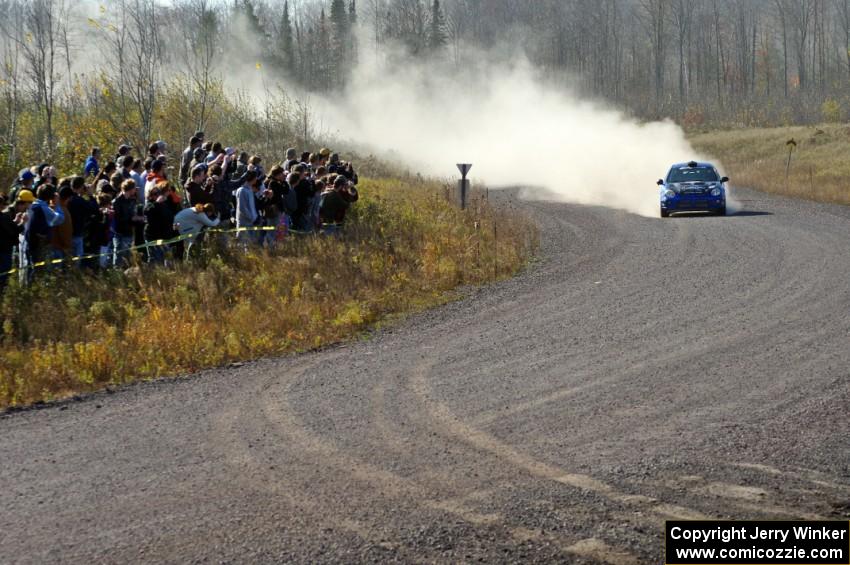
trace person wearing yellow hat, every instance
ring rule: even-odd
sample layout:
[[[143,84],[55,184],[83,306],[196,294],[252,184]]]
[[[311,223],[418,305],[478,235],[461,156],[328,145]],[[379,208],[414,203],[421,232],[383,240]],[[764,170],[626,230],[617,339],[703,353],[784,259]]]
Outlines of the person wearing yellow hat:
[[[8,274],[12,267],[14,248],[19,245],[21,232],[22,234],[27,218],[27,210],[35,199],[33,193],[28,190],[20,190],[14,203],[0,213],[0,292],[8,282]]]
[[[24,189],[19,192],[15,201],[16,207],[19,203],[28,204],[26,205],[32,204],[35,200],[35,196],[32,191]],[[24,212],[26,211],[24,208]]]

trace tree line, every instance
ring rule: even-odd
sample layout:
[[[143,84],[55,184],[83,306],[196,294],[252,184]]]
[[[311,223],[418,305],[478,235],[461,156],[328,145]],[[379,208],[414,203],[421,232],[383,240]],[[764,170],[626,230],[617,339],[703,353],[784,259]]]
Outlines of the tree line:
[[[67,0],[0,0],[0,138],[4,159],[11,167],[23,153],[69,154],[75,141],[90,143],[105,127],[142,146],[153,138],[182,137],[197,129],[250,127],[243,134],[271,138],[271,120],[285,117],[289,135],[310,136],[309,92],[344,93],[360,60],[385,65],[405,65],[411,60],[457,69],[476,64],[484,51],[489,58],[525,56],[538,70],[543,80],[601,98],[644,119],[670,117],[689,127],[768,125],[847,120],[850,103],[850,0],[475,0],[207,0],[102,0],[95,4]],[[251,95],[229,85],[259,81],[266,93],[276,95],[281,103],[256,109]]]
[[[723,125],[767,125],[847,120],[850,105],[850,0],[534,0],[446,0],[430,4],[420,0],[375,0],[368,5],[378,29],[373,46],[376,50],[399,40],[411,54],[426,57],[434,55],[422,46],[445,45],[448,57],[457,65],[473,65],[477,47],[508,54],[523,53],[540,69],[542,75],[562,84],[578,85],[583,92],[609,101],[647,119],[670,117],[690,126]]]

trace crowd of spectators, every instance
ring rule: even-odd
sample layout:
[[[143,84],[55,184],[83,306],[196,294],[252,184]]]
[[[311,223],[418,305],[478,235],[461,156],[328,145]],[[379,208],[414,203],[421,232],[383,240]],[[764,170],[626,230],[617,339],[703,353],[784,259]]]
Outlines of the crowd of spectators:
[[[213,228],[234,236],[240,246],[273,246],[288,234],[339,233],[350,205],[358,199],[357,176],[352,165],[325,147],[314,153],[287,149],[284,161],[266,170],[261,157],[207,141],[199,130],[171,166],[167,145],[160,140],[148,146],[146,156],[134,155],[130,145],[120,145],[114,158],[106,160],[99,148],[93,148],[78,174],[59,178],[56,168],[47,163],[21,170],[9,193],[0,195],[0,290],[7,284],[8,273],[17,267],[24,281],[31,280],[40,268],[124,268],[134,261],[164,264],[196,256],[206,229]]]

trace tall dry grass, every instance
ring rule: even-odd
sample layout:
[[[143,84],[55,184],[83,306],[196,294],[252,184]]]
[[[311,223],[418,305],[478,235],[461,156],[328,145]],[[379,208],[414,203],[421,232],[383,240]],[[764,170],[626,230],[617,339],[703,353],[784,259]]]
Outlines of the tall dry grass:
[[[361,184],[361,200],[354,206],[343,238],[316,237],[290,238],[271,253],[265,251],[208,253],[199,265],[181,265],[174,269],[145,268],[94,276],[75,273],[44,277],[41,282],[26,288],[12,286],[0,305],[0,408],[54,399],[118,384],[180,373],[263,356],[306,350],[346,339],[394,314],[411,312],[446,301],[458,285],[476,284],[511,275],[523,266],[538,243],[533,224],[514,210],[495,208],[478,196],[464,213],[446,199],[450,191],[437,183],[420,180],[364,180]]]
[[[850,125],[823,125],[815,127],[754,128],[696,134],[689,137],[696,148],[720,160],[726,169],[723,173],[731,177],[733,186],[751,187],[762,191],[832,203],[850,204]],[[791,158],[791,164],[786,178],[786,170],[789,148],[786,144],[792,138],[797,144]]]

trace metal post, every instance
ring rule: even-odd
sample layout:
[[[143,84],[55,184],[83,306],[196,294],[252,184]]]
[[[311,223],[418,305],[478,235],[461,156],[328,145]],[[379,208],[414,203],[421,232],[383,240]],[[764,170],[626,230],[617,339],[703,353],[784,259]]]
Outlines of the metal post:
[[[469,186],[469,182],[466,178],[459,180],[459,189],[460,193],[461,209],[465,209],[467,204],[467,195]]]
[[[467,194],[469,185],[469,181],[467,179],[467,173],[471,168],[472,164],[457,164],[457,166],[462,175],[462,178],[459,182],[461,205],[461,209],[465,209],[467,202]]]

